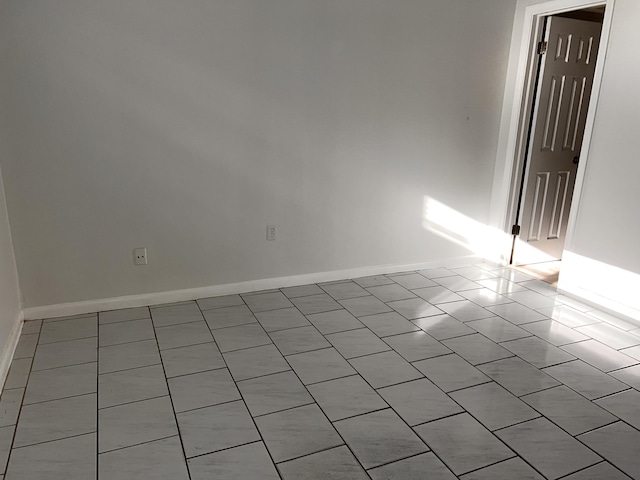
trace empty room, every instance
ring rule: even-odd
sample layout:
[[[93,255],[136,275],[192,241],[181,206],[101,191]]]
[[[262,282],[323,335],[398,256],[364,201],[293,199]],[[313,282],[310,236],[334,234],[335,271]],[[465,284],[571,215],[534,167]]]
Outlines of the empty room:
[[[631,0],[0,0],[0,480],[421,479],[640,479],[640,55],[640,1]]]

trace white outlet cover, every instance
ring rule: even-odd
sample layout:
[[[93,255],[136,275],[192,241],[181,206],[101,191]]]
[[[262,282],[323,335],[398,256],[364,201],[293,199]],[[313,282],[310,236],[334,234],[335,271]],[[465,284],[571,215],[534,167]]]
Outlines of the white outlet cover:
[[[140,248],[135,248],[134,251],[134,264],[137,265],[145,265],[148,263],[147,256],[147,252],[146,248],[142,247]]]

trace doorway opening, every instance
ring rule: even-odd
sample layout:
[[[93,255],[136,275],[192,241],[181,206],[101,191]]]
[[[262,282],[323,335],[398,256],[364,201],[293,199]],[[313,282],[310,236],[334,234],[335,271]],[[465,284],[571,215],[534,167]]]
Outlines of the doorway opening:
[[[533,16],[532,36],[529,47],[528,74],[523,93],[523,100],[520,113],[519,149],[514,168],[514,183],[512,240],[509,264],[552,284],[557,284],[565,242],[570,234],[571,209],[576,207],[580,196],[574,194],[579,188],[575,181],[582,178],[585,166],[580,164],[589,149],[584,140],[591,100],[596,79],[596,68],[605,13],[605,4],[559,12],[546,12]]]

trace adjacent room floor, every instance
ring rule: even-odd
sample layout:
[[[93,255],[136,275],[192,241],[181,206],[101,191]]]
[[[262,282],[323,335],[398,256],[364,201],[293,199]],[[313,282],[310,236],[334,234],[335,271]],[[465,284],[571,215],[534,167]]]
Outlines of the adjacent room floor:
[[[640,478],[640,328],[557,293],[554,287],[521,272],[479,264],[450,269],[440,268],[172,304],[25,323],[0,402],[0,479],[130,480],[291,479],[607,479]]]

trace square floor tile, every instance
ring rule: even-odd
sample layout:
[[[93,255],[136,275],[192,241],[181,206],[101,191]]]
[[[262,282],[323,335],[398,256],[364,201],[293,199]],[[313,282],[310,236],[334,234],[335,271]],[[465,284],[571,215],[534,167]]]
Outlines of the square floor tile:
[[[168,381],[175,412],[177,413],[241,399],[241,397],[236,385],[227,369],[219,369],[171,378]]]
[[[610,373],[610,375],[619,380],[636,389],[636,390],[640,390],[640,364],[635,366],[629,367],[615,371]]]
[[[530,290],[528,291],[515,292],[506,294],[506,296],[516,302],[533,309],[536,309],[554,306],[556,302],[553,297],[546,296]]]
[[[97,337],[63,342],[59,342],[38,346],[33,363],[33,370],[36,371],[93,362],[97,362]]]
[[[599,405],[615,415],[619,418],[635,428],[640,430],[640,392],[632,389],[596,400],[595,403]]]
[[[525,480],[545,480],[542,476],[521,459],[516,457],[498,463],[461,476],[460,480],[508,480],[512,479]]]
[[[330,347],[329,342],[312,326],[307,327],[302,327],[274,332],[270,334],[271,338],[283,355],[289,355],[323,348]]]
[[[78,436],[16,449],[12,452],[6,474],[7,480],[13,478],[18,479],[41,480],[86,480],[95,479],[97,474],[96,443],[96,433]]]
[[[287,361],[305,385],[326,381],[355,374],[356,372],[346,360],[333,348],[327,348],[288,356]]]
[[[428,451],[428,448],[416,435],[391,409],[387,409],[335,422],[335,426],[350,448],[363,466],[367,469],[382,465],[390,462]]]
[[[340,283],[325,285],[322,286],[322,290],[331,296],[334,300],[339,300],[370,295],[367,291],[354,282],[350,281]]]
[[[506,320],[499,317],[491,317],[489,318],[471,321],[466,323],[466,325],[476,330],[495,342],[502,342],[530,336],[532,334]]]
[[[279,309],[292,307],[293,306],[284,294],[280,292],[272,292],[270,293],[254,294],[242,296],[245,302],[254,313],[263,311]]]
[[[512,300],[499,294],[494,291],[487,288],[482,288],[478,289],[468,290],[460,292],[460,295],[478,305],[485,307],[502,304],[512,303]]]
[[[417,273],[410,273],[412,274],[400,275],[395,275],[391,278],[398,284],[409,290],[411,290],[430,287],[437,286],[437,283],[429,279],[424,276]]]
[[[458,301],[464,300],[464,297],[461,296],[442,286],[433,286],[413,290],[413,293],[430,303],[435,305],[437,304]]]
[[[627,389],[627,385],[585,363],[580,360],[570,362],[545,368],[544,372],[550,375],[574,390],[591,400]]]
[[[167,396],[103,409],[98,411],[99,453],[160,439],[178,434],[170,398]]]
[[[150,309],[153,323],[156,328],[165,326],[196,322],[203,320],[203,316],[196,302],[188,302],[169,306],[163,306],[153,307]]]
[[[466,290],[482,288],[479,284],[466,278],[465,278],[454,273],[455,274],[451,276],[435,278],[434,280],[439,284],[447,288],[452,291],[456,292],[460,292]]]
[[[479,306],[468,300],[453,302],[438,305],[440,306],[438,307],[451,316],[463,322],[485,318],[494,317],[495,314],[484,308]]]
[[[443,312],[441,309],[427,302],[420,298],[413,298],[413,299],[393,301],[388,303],[388,305],[401,315],[410,320],[442,314]]]
[[[357,370],[372,387],[377,388],[383,387],[408,381],[424,377],[421,373],[408,362],[395,352],[389,351],[356,358],[350,360],[351,365]]]
[[[495,383],[491,382],[450,393],[451,397],[491,431],[535,418],[540,416],[537,412],[502,387]]]
[[[309,390],[322,409],[330,420],[334,421],[382,409],[388,408],[387,404],[359,375],[355,375],[334,380],[314,384],[309,386]]]
[[[373,295],[381,301],[386,302],[415,298],[415,295],[401,285],[393,284],[388,285],[384,285],[367,288],[368,293]],[[422,277],[425,281],[429,281],[426,278]]]
[[[0,400],[0,427],[16,425],[25,390],[24,388],[18,388],[16,389],[3,389]]]
[[[338,310],[342,308],[340,304],[336,302],[333,298],[326,294],[315,295],[302,297],[297,297],[292,299],[293,304],[305,315],[330,311],[334,310]]]
[[[242,305],[224,307],[212,310],[207,310],[203,312],[206,321],[210,329],[213,330],[220,328],[243,325],[257,322],[256,318],[249,308],[244,304]]]
[[[584,313],[562,304],[555,304],[554,306],[545,308],[537,309],[537,312],[555,320],[569,327],[575,327],[599,323],[600,321]]]
[[[177,418],[186,455],[188,458],[225,449],[260,440],[260,436],[243,401],[236,401],[177,414]]]
[[[99,476],[101,480],[145,480],[151,478],[155,480],[189,480],[189,476],[179,437],[176,436],[135,446],[100,454],[99,461]]]
[[[100,312],[98,315],[99,324],[104,324],[132,320],[150,318],[150,314],[149,307],[143,306],[145,307],[139,307],[115,310]]]
[[[516,325],[520,325],[534,321],[543,320],[547,318],[545,315],[518,303],[511,303],[507,304],[497,305],[487,307],[487,310],[503,318]]]
[[[448,315],[444,314],[413,320],[412,322],[418,326],[424,331],[433,337],[438,340],[443,340],[475,333],[477,332],[458,320]]]
[[[273,344],[229,352],[224,354],[224,358],[228,366],[235,381],[239,381],[270,374],[286,371],[291,368],[280,352]]]
[[[608,372],[631,366],[640,363],[637,359],[630,357],[595,340],[588,340],[563,346],[562,349],[601,370]]]
[[[602,462],[600,463],[571,475],[564,477],[564,480],[600,480],[604,479],[609,480],[628,480],[629,477],[607,462]]]
[[[546,477],[555,479],[582,469],[599,462],[601,458],[574,438],[545,418],[539,418],[500,430],[495,434]]]
[[[382,337],[419,330],[419,327],[395,312],[387,312],[389,313],[384,313],[360,317],[360,321],[376,334],[377,336]]]
[[[638,345],[640,345],[640,336],[638,336],[605,323],[599,323],[597,324],[589,325],[575,328],[578,331],[615,349],[620,349]]]
[[[148,318],[114,323],[104,324],[99,325],[99,342],[100,346],[106,346],[145,340],[155,339],[155,336],[151,319]]]
[[[429,335],[422,331],[413,332],[385,337],[384,341],[409,362],[430,358],[451,353],[451,350]]]
[[[557,380],[531,365],[518,357],[513,357],[482,364],[477,368],[515,395],[520,396],[535,392],[556,386],[561,384]]]
[[[449,270],[445,268],[431,268],[425,269],[419,271],[418,273],[428,278],[432,279],[445,277],[450,276],[457,276],[456,273]]]
[[[522,328],[556,346],[560,346],[589,339],[587,336],[580,333],[572,328],[566,326],[559,322],[552,320],[544,320],[525,324]]]
[[[323,335],[361,328],[365,326],[350,313],[345,309],[308,315],[307,318]]]
[[[297,286],[282,288],[281,290],[289,299],[303,296],[307,296],[321,294],[325,292],[318,286],[314,284]]]
[[[568,432],[572,435],[577,435],[613,422],[617,419],[605,410],[572,390],[563,385],[557,387],[523,396],[522,399],[554,423]]]
[[[214,338],[221,352],[225,353],[236,350],[271,344],[272,342],[270,338],[259,324],[249,324],[240,326],[218,329],[213,331]]]
[[[463,413],[418,426],[414,428],[416,432],[446,464],[457,476],[514,456],[513,452],[501,442],[488,430],[466,413]]]
[[[162,365],[155,365],[153,366],[143,367],[100,375],[98,378],[98,408],[104,408],[131,402],[169,395]]]
[[[457,355],[453,354],[415,362],[412,364],[425,375],[430,380],[446,392],[450,392],[456,390],[488,382],[492,380],[479,370]]]
[[[638,455],[638,445],[640,445],[640,432],[633,428],[622,422],[618,422],[584,434],[578,437],[580,441],[595,451],[627,474],[635,478],[639,478],[640,468],[640,455]]]
[[[313,404],[259,417],[255,419],[258,428],[273,459],[277,463],[310,454],[343,444],[343,441],[317,405]]]
[[[501,343],[502,346],[524,360],[539,368],[545,367],[575,360],[574,356],[554,346],[543,340],[536,337],[528,337]]]
[[[99,360],[98,365],[100,374],[159,364],[161,363],[160,356],[156,340],[148,340],[144,341],[122,344],[99,348],[98,352]]]
[[[225,367],[225,363],[215,343],[211,342],[166,350],[161,351],[162,360],[167,378],[196,373]]]
[[[40,333],[39,343],[42,344],[65,341],[97,336],[98,328],[97,317],[93,314],[92,316],[75,318],[75,319],[55,321],[51,322],[43,322]]]
[[[201,310],[203,311],[227,307],[245,305],[244,301],[241,296],[236,294],[231,294],[233,295],[228,295],[215,297],[211,297],[197,300],[197,303]]]
[[[192,480],[209,480],[214,479],[237,480],[255,479],[274,480],[279,480],[280,478],[263,443],[259,442],[252,443],[193,458],[188,461]]]
[[[441,341],[443,344],[474,365],[485,363],[513,356],[513,353],[507,350],[496,343],[479,334],[464,336]]]
[[[158,343],[161,350],[211,342],[213,338],[207,325],[203,320],[198,322],[188,323],[156,328],[156,334]]]
[[[96,413],[96,394],[90,394],[64,399],[44,402],[36,404],[23,406],[16,432],[14,443],[14,448],[95,432],[97,428]]]
[[[346,446],[341,446],[278,464],[278,468],[283,476],[284,480],[295,479],[310,478],[338,480],[363,480],[370,479]]]
[[[40,371],[31,373],[25,395],[24,404],[29,404],[86,394],[91,393],[95,393],[97,388],[97,363],[90,363]]]
[[[360,297],[342,300],[339,303],[352,314],[357,317],[376,314],[379,313],[391,312],[393,310],[374,296],[363,296],[365,297]]]
[[[384,275],[374,275],[372,276],[362,277],[352,280],[359,285],[364,288],[381,285],[391,284],[394,283],[391,279]]]
[[[425,378],[379,389],[378,392],[386,401],[409,425],[413,426],[465,411],[430,381]]]
[[[270,332],[286,329],[311,325],[296,307],[284,309],[272,310],[264,312],[260,312],[256,314],[257,319],[265,330],[265,331]]]
[[[369,470],[369,474],[373,480],[403,479],[410,480],[419,480],[424,478],[425,472],[429,472],[429,477],[444,480],[454,480],[457,478],[433,453],[428,452],[389,464]]]
[[[242,381],[237,384],[250,412],[254,417],[268,414],[308,404],[313,403],[313,399],[295,374],[291,371],[283,372]]]

